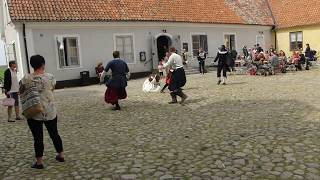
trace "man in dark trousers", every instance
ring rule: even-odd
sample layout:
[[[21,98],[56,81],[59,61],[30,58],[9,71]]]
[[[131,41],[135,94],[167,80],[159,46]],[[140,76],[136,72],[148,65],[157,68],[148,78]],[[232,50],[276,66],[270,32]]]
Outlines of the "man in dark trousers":
[[[187,95],[183,93],[182,87],[185,86],[186,82],[186,77],[185,72],[183,66],[183,61],[181,56],[176,53],[176,49],[173,47],[171,47],[169,51],[171,55],[170,56],[168,60],[164,65],[165,68],[170,67],[173,69],[171,83],[170,81],[169,88],[170,92],[171,90],[170,96],[171,94],[172,101],[168,103],[170,104],[174,104],[178,103],[177,98],[177,96],[181,97],[181,101],[180,104],[183,105],[184,105],[185,100],[189,97]]]
[[[121,99],[125,99],[127,96],[126,89],[125,89],[127,85],[127,76],[129,72],[129,69],[126,62],[120,59],[120,55],[119,51],[114,51],[113,54],[114,60],[110,61],[105,68],[105,73],[109,71],[111,68],[112,74],[112,75],[110,79],[106,82],[107,89],[105,93],[105,99],[106,103],[109,103],[116,106],[112,109],[114,110],[121,110],[119,103],[120,98]]]
[[[220,85],[222,83],[224,85],[226,84],[227,74],[228,66],[227,62],[228,52],[225,46],[226,45],[222,45],[218,52],[216,57],[214,61],[214,62],[218,61],[218,69],[217,71],[218,83],[216,84]],[[221,71],[223,71],[223,78],[221,78]]]
[[[10,61],[9,63],[9,67],[4,73],[4,86],[5,94],[7,97],[8,98],[13,98],[15,101],[14,106],[15,106],[16,120],[21,120],[19,112],[19,84],[17,74],[17,69],[16,71],[17,66],[15,61]],[[14,122],[14,120],[11,120],[12,110],[13,107],[9,105],[8,110],[8,122]]]
[[[310,62],[308,61],[312,61],[313,57],[311,49],[309,44],[306,44],[305,56],[306,60],[306,70],[309,70],[309,64]]]

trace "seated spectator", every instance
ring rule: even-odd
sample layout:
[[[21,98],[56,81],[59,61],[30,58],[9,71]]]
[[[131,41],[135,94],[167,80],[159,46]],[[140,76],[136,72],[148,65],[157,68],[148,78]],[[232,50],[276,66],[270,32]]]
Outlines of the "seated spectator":
[[[271,52],[267,51],[265,51],[264,55],[266,60],[269,60],[271,57],[270,58],[271,54],[270,56]]]
[[[279,67],[279,59],[277,55],[276,56],[275,52],[271,52],[271,56],[269,61],[271,65],[273,71]]]
[[[291,64],[298,64],[300,60],[300,53],[296,51],[294,52],[293,53],[291,61]]]
[[[260,52],[257,57],[256,61],[259,61],[261,63],[259,64],[264,64],[266,60],[265,56],[263,52]]]

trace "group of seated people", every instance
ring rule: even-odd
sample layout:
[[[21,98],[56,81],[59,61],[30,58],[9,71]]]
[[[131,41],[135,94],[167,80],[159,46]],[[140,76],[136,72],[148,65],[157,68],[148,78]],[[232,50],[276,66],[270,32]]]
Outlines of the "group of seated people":
[[[310,61],[316,58],[314,58],[306,57],[304,53],[298,51],[294,51],[291,57],[287,57],[284,51],[282,51],[282,50],[278,52],[275,50],[269,50],[271,51],[259,52],[254,53],[246,58],[244,55],[239,56],[236,62],[237,62],[238,66],[245,66],[249,67],[249,73],[252,75],[256,75],[259,70],[266,72],[268,72],[268,74],[274,74],[277,70],[280,72],[286,72],[287,67],[294,67],[296,71],[297,70],[301,70],[303,69],[303,65],[305,65],[306,70],[308,70],[310,65],[309,61]]]

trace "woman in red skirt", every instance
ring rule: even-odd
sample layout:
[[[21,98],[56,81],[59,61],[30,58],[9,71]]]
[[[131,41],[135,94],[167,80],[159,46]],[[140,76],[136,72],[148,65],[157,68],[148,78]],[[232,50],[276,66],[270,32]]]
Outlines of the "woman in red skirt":
[[[105,93],[105,102],[116,106],[112,109],[114,110],[121,110],[119,103],[119,100],[124,99],[127,97],[126,89],[125,89],[127,85],[127,74],[129,73],[129,69],[125,61],[121,60],[119,51],[114,51],[113,54],[114,60],[110,61],[107,65],[104,72],[108,72],[111,68],[112,74],[112,75],[110,79],[106,82],[107,89]]]
[[[164,93],[164,90],[170,85],[172,78],[172,70],[170,69],[167,74],[165,81],[165,85],[160,92],[163,93]]]

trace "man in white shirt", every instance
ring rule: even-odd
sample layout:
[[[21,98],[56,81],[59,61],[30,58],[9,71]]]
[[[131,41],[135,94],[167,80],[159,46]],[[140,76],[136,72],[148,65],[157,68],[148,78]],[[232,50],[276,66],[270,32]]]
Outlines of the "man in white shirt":
[[[186,77],[185,72],[183,66],[183,61],[181,56],[177,54],[176,55],[176,50],[173,46],[172,48],[171,46],[170,51],[171,54],[168,60],[163,66],[166,68],[170,66],[173,70],[172,75],[172,79],[170,84],[169,85],[169,89],[171,92],[170,94],[172,98],[172,101],[168,103],[170,104],[174,104],[178,103],[177,100],[177,96],[181,97],[181,100],[180,104],[183,105],[188,96],[183,93],[181,88],[186,84]]]
[[[13,98],[15,101],[14,107],[15,105],[16,120],[21,120],[19,112],[19,84],[17,74],[17,69],[16,71],[17,66],[15,61],[10,61],[9,64],[9,68],[5,71],[4,76],[4,85],[5,93],[8,98]],[[9,106],[8,109],[8,122],[14,122],[14,120],[11,120],[12,110],[12,106]]]

